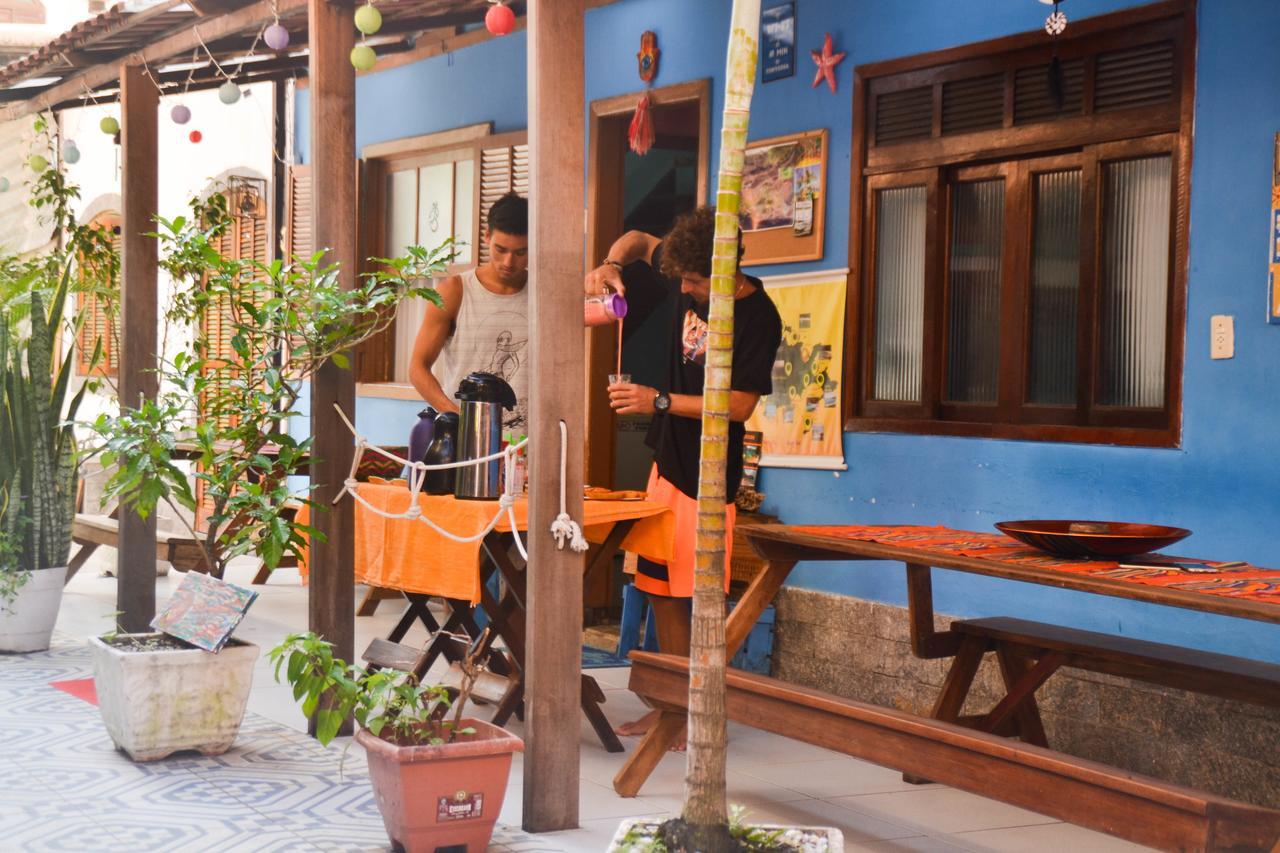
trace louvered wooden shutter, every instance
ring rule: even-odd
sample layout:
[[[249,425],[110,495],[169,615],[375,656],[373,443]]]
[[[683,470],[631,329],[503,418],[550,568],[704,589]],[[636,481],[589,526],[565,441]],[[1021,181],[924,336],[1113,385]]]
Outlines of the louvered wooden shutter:
[[[309,259],[313,252],[313,232],[312,225],[313,215],[311,169],[309,165],[296,165],[288,167],[285,214],[285,230],[284,241],[286,261]]]
[[[876,98],[875,135],[875,144],[879,145],[913,139],[928,138],[932,133],[933,92],[931,87],[926,86],[884,93]]]
[[[529,158],[527,142],[521,141],[517,143],[481,148],[480,169],[479,251],[477,255],[479,264],[487,263],[489,256],[486,236],[488,229],[488,213],[493,204],[505,194],[512,191],[527,197],[529,190]]]
[[[107,308],[92,293],[80,292],[76,297],[78,311],[84,319],[76,343],[76,370],[79,375],[113,377],[118,375],[120,331],[120,321],[118,311],[109,320]],[[90,221],[91,226],[106,229],[111,235],[111,249],[119,259],[121,247],[121,216],[115,212],[103,212]],[[102,344],[102,356],[96,366],[90,364],[98,339]],[[118,279],[114,284],[118,288]]]
[[[947,82],[942,86],[942,133],[946,135],[998,128],[1003,125],[1004,105],[1004,73],[993,74]]]
[[[1175,96],[1176,67],[1173,44],[1167,41],[1098,54],[1095,73],[1094,111],[1101,112],[1147,106],[1171,102]]]

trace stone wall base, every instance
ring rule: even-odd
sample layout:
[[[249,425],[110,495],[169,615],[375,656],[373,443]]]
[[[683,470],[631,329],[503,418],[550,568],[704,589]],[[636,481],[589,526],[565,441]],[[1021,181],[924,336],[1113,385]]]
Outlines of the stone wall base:
[[[1275,709],[1165,688],[1118,677],[1063,668],[1036,693],[1050,746],[1064,752],[1179,784],[1270,807],[1280,808],[1280,714]],[[918,660],[910,653],[907,609],[844,596],[787,587],[778,595],[772,673],[780,679],[887,707],[928,715],[951,660]],[[986,655],[963,713],[986,712],[1004,694],[994,655]],[[936,628],[943,631],[953,618],[938,616]]]

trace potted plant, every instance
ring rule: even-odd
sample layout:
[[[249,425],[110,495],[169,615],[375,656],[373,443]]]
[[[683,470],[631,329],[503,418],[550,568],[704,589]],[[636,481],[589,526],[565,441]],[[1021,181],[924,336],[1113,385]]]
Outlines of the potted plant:
[[[826,827],[801,827],[747,823],[744,806],[732,806],[729,811],[728,834],[734,849],[743,853],[838,853],[843,850],[843,833],[838,829]],[[677,822],[651,818],[631,818],[623,821],[608,848],[609,853],[665,853],[673,849],[667,842],[667,826]]]
[[[56,169],[45,168],[34,178],[31,204],[44,211],[60,248],[35,257],[0,256],[0,458],[0,606],[0,652],[27,652],[48,649],[61,599],[78,496],[80,454],[72,422],[91,381],[73,390],[72,357],[58,359],[62,334],[78,341],[82,318],[77,310],[67,315],[68,296],[73,290],[111,288],[117,267],[109,236],[103,229],[76,224],[70,203],[79,193]],[[102,341],[96,338],[87,360],[91,366],[101,357]],[[42,119],[36,129],[42,140],[46,129]]]
[[[474,656],[462,661],[463,680],[455,700],[446,687],[421,684],[414,675],[388,668],[369,673],[333,657],[331,644],[310,633],[291,635],[270,652],[278,681],[283,671],[308,718],[315,718],[317,740],[327,744],[352,714],[360,726],[354,739],[366,750],[371,780],[387,832],[394,846],[409,852],[459,848],[476,852],[486,849],[505,796],[513,753],[524,749],[521,739],[490,723],[461,716],[480,667]]]

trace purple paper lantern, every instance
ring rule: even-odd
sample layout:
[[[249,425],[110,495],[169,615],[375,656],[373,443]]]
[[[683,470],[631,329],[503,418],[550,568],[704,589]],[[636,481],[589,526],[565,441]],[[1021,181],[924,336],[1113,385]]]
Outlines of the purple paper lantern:
[[[263,34],[263,38],[268,47],[275,51],[283,50],[289,43],[290,38],[288,30],[277,21],[266,28]]]
[[[171,119],[175,124],[182,125],[186,124],[191,119],[191,112],[189,108],[182,104],[177,104],[172,108],[170,113]]]

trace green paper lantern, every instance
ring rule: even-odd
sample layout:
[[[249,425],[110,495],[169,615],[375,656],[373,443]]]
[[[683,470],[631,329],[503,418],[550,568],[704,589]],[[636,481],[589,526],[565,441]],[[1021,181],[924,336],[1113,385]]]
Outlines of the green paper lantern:
[[[218,96],[221,102],[227,105],[233,104],[239,101],[241,97],[241,91],[238,85],[231,81],[227,81],[218,88]]]
[[[352,50],[350,54],[350,60],[355,69],[359,71],[367,71],[372,69],[375,65],[377,60],[377,56],[374,50],[366,44],[358,44]]]
[[[0,194],[8,191],[10,187],[10,183],[7,177],[0,177]]]
[[[112,116],[107,116],[102,118],[99,125],[102,132],[112,136],[120,132],[120,125],[118,120]]]
[[[36,154],[29,157],[28,162],[29,167],[37,174],[44,172],[49,167],[49,162],[44,156]]]
[[[356,28],[365,35],[373,35],[381,29],[382,23],[381,13],[370,2],[359,8],[354,12],[354,20]]]

